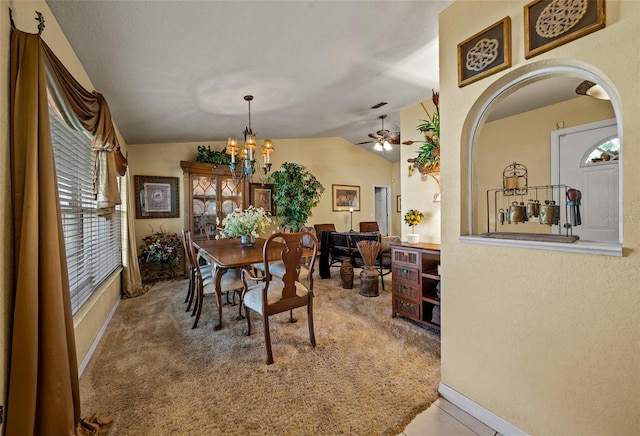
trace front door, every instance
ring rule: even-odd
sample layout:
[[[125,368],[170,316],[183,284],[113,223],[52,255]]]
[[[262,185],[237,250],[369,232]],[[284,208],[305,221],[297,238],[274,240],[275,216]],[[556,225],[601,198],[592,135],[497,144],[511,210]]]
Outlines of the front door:
[[[579,235],[581,240],[618,243],[619,239],[619,157],[620,147],[617,135],[617,127],[615,119],[554,132],[552,143],[556,144],[556,149],[552,151],[557,156],[555,168],[552,168],[552,182],[572,187],[581,191],[582,195],[580,211],[582,224],[573,228],[573,234]]]

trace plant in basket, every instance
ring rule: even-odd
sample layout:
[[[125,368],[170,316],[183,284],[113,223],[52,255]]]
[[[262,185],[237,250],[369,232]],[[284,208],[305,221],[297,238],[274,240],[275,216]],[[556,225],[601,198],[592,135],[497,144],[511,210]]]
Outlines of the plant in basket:
[[[423,105],[423,108],[427,114],[427,119],[421,121],[417,128],[420,133],[424,135],[425,141],[420,148],[417,157],[408,159],[410,164],[408,173],[411,177],[416,169],[423,175],[440,171],[440,129],[439,106],[439,93],[432,90],[432,101],[435,107],[435,111],[431,115]]]
[[[140,248],[142,253],[138,256],[138,260],[141,265],[153,263],[167,264],[173,267],[178,266],[180,259],[180,254],[181,238],[175,233],[166,233],[161,225],[159,232],[155,232],[150,235],[142,239],[144,244]]]

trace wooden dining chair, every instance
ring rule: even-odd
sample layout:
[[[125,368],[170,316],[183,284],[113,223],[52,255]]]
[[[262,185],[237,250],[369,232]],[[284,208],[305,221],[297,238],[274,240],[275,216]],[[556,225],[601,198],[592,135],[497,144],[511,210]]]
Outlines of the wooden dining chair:
[[[244,288],[241,299],[244,308],[248,327],[246,335],[251,335],[251,311],[255,312],[262,316],[266,349],[267,353],[266,364],[273,364],[273,358],[269,327],[269,316],[288,311],[291,324],[295,322],[293,315],[293,309],[306,306],[307,310],[308,325],[311,345],[316,346],[313,324],[313,296],[312,283],[313,267],[318,250],[318,242],[316,236],[310,232],[298,232],[294,233],[277,233],[270,236],[265,243],[263,250],[264,265],[269,265],[268,254],[271,247],[276,246],[281,250],[281,261],[286,268],[282,278],[272,275],[268,266],[263,277],[257,277],[249,271],[245,270],[242,275]],[[307,250],[311,250],[311,257],[309,264],[308,280],[306,285],[298,280],[300,274],[301,262]],[[303,247],[304,239],[312,247]]]
[[[183,245],[185,253],[186,266],[188,271],[189,283],[187,295],[184,302],[188,303],[186,311],[191,310],[191,307],[194,302],[196,286],[197,286],[197,276],[195,264],[197,260],[192,258],[192,250],[189,248],[191,244],[191,231],[182,229]],[[202,274],[205,276],[212,276],[212,265],[208,264],[200,266]],[[192,314],[193,316],[195,313],[195,309]]]
[[[222,294],[230,292],[240,292],[243,288],[243,283],[239,269],[230,269],[223,275],[220,281],[220,289],[218,290],[216,286],[216,275],[218,272],[215,265],[211,265],[211,269],[205,268],[208,265],[200,265],[189,233],[185,232],[186,236],[185,240],[191,254],[190,260],[194,266],[196,271],[195,290],[195,303],[193,315],[195,314],[195,318],[192,329],[196,328],[200,318],[202,310],[205,295],[216,295],[217,301],[221,305],[222,298]],[[218,323],[214,325],[214,329],[220,329],[222,319],[218,319]],[[219,318],[223,315],[219,306],[218,311]],[[219,296],[215,293],[220,292]]]

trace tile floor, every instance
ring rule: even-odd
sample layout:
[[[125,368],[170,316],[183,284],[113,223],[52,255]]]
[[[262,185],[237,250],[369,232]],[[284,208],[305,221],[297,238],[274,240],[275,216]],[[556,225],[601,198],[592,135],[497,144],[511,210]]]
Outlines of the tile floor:
[[[426,410],[417,416],[405,429],[399,436],[501,436],[497,432],[441,397]]]

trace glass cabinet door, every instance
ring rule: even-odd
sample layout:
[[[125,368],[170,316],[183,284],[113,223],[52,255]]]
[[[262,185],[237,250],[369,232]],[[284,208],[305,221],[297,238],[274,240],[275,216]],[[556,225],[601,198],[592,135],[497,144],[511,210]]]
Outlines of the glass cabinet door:
[[[225,166],[215,166],[211,164],[186,161],[181,161],[184,177],[185,203],[185,228],[190,230],[194,240],[203,239],[207,237],[212,238],[216,236],[216,227],[220,225],[225,216],[231,213],[236,209],[242,209],[248,207],[246,195],[248,183],[245,178],[240,179],[237,184],[231,176],[229,169]]]
[[[205,236],[208,230],[211,234],[215,234],[215,226],[218,207],[217,209],[218,195],[216,186],[217,184],[217,177],[212,176],[192,175],[191,179],[192,193],[192,230],[194,237]]]

